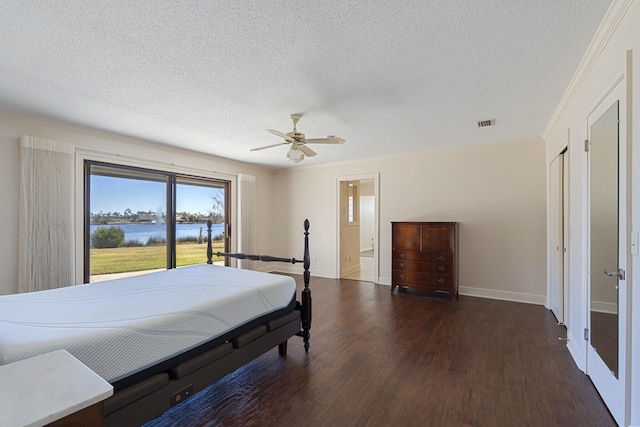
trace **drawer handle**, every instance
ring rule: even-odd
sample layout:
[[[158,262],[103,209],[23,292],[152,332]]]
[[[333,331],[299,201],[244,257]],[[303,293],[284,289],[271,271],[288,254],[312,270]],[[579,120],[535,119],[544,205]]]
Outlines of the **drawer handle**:
[[[443,278],[439,279],[438,278],[438,283],[443,284],[445,283],[445,279],[441,279]]]
[[[440,272],[444,272],[446,270],[444,266],[439,266],[438,269]]]
[[[398,266],[401,266],[399,267],[403,269],[406,268],[406,265],[403,263],[402,263]]]
[[[400,277],[400,279],[405,280],[406,278],[404,274],[401,274]]]
[[[440,256],[437,258],[441,261],[444,261],[445,259],[445,257],[444,256]]]
[[[406,256],[403,252],[402,255],[401,253],[399,257],[402,259],[405,259],[406,257]]]

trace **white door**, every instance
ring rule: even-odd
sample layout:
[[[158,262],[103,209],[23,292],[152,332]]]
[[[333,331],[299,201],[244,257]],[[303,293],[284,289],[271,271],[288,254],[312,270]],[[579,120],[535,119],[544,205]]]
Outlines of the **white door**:
[[[627,228],[627,189],[626,96],[625,79],[621,79],[615,87],[598,105],[588,117],[588,129],[589,213],[589,235],[588,239],[589,253],[589,309],[587,315],[589,321],[587,353],[587,372],[618,424],[626,426],[625,411],[626,403],[627,351],[626,333],[627,327],[627,259],[628,255]]]
[[[550,239],[550,280],[551,284],[549,305],[559,324],[564,324],[565,321],[564,304],[564,242],[563,203],[564,199],[563,194],[563,178],[564,154],[561,154],[550,163],[550,228],[551,232]]]

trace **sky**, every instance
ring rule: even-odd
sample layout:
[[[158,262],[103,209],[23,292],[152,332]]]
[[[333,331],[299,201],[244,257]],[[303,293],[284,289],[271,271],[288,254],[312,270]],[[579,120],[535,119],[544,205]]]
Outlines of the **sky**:
[[[96,175],[91,175],[91,192],[90,209],[91,213],[108,212],[118,212],[122,214],[128,208],[133,212],[143,211],[166,212],[166,184],[162,182],[157,182],[133,179],[118,178]],[[222,194],[222,189],[178,184],[177,193],[177,212],[202,213],[207,213],[213,208],[213,201],[212,197],[215,193]]]

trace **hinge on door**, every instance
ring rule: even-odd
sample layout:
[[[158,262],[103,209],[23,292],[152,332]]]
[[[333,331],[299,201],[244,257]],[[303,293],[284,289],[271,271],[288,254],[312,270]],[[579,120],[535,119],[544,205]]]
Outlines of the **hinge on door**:
[[[589,330],[590,329],[586,328],[584,330],[584,339],[585,341],[589,341]]]
[[[587,138],[584,142],[584,151],[587,152],[589,151],[589,141]]]

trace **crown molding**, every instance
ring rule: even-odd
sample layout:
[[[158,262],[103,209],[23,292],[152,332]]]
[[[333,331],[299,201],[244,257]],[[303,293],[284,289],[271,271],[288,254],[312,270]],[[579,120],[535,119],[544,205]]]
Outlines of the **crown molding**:
[[[613,36],[634,2],[634,0],[614,0],[597,30],[574,75],[563,95],[543,133],[543,137],[546,141],[548,135],[560,119],[566,107],[583,86],[585,82],[601,55]]]

